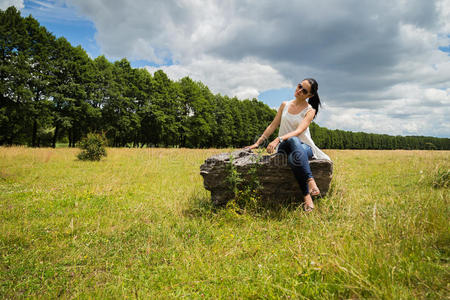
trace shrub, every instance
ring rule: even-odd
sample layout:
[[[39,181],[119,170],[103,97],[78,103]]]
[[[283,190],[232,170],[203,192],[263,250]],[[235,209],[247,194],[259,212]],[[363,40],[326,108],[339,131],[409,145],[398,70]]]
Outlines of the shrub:
[[[79,145],[82,150],[77,156],[79,160],[83,160],[98,161],[100,160],[102,156],[107,156],[105,147],[106,143],[106,139],[104,135],[93,133],[89,133],[86,137],[81,140]]]
[[[450,186],[449,181],[450,183],[450,170],[444,167],[438,167],[435,172],[433,179],[432,184],[434,188],[447,188]]]
[[[227,171],[228,175],[226,179],[229,184],[234,196],[227,204],[226,207],[239,213],[243,213],[247,211],[257,213],[259,209],[261,198],[259,193],[261,188],[258,176],[259,162],[262,157],[262,151],[258,151],[258,155],[254,159],[254,163],[247,172],[247,178],[244,178],[242,173],[241,175],[233,164],[233,158],[230,153],[230,161],[227,165]]]

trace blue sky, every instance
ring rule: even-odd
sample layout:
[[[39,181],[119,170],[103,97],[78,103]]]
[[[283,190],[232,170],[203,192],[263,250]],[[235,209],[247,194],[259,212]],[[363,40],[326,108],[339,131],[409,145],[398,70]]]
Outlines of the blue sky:
[[[319,83],[319,93],[324,105],[316,120],[319,125],[334,129],[401,135],[423,135],[450,137],[450,25],[450,0],[436,0],[380,1],[376,2],[315,0],[314,14],[303,14],[304,8],[310,4],[310,0],[288,0],[278,3],[251,0],[244,2],[237,0],[200,2],[193,0],[94,0],[62,0],[46,1],[0,0],[0,9],[15,5],[25,17],[30,14],[57,37],[64,36],[75,46],[80,45],[94,58],[102,54],[112,61],[126,57],[134,67],[147,68],[151,73],[161,68],[174,80],[187,76],[205,83],[214,92],[242,99],[256,97],[276,110],[283,101],[292,99],[295,85],[305,77],[314,77]]]
[[[88,52],[90,56],[95,58],[101,54],[101,49],[95,39],[96,29],[94,23],[87,18],[80,15],[73,9],[69,8],[66,4],[61,4],[59,7],[48,1],[24,1],[24,7],[21,11],[22,16],[27,16],[31,14],[34,18],[38,20],[42,26],[44,26],[57,37],[64,37],[74,46],[80,45]]]
[[[57,37],[64,37],[74,46],[81,45],[93,59],[103,54],[102,50],[95,37],[97,31],[94,22],[85,17],[80,14],[73,8],[64,3],[58,5],[53,1],[29,1],[24,1],[24,7],[21,11],[22,16],[27,16],[30,14],[39,21],[41,25],[46,27],[52,33]],[[140,60],[130,60],[131,64],[134,68],[138,68],[146,66],[153,66],[157,67],[161,65],[142,59]],[[107,56],[109,60],[113,61],[121,58]],[[168,60],[163,65],[171,65],[172,61]]]

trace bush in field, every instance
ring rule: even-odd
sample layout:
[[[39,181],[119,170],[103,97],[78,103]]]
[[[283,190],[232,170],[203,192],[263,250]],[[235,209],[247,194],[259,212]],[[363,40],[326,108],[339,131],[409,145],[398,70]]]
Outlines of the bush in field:
[[[257,155],[254,159],[254,163],[250,167],[247,174],[249,178],[244,179],[242,175],[238,172],[236,167],[232,164],[234,159],[232,155],[229,156],[230,161],[227,165],[227,180],[235,197],[227,203],[226,207],[238,213],[250,212],[257,214],[260,209],[260,205],[261,197],[259,193],[261,188],[261,186],[257,175],[259,166],[258,162],[261,160],[263,151],[259,150]]]
[[[79,160],[99,161],[102,157],[107,155],[105,147],[106,143],[106,139],[102,134],[89,133],[86,137],[81,140],[79,145],[82,150],[77,156]]]
[[[432,184],[434,188],[448,188],[450,185],[450,170],[445,168],[446,167],[439,167],[435,172]]]

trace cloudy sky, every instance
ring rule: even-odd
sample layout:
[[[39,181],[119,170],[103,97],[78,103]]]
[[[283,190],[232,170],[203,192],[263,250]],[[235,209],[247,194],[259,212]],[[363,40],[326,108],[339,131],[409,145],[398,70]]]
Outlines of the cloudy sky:
[[[241,99],[255,97],[277,110],[282,101],[292,99],[294,86],[306,77],[314,77],[318,82],[323,106],[316,120],[319,125],[334,129],[391,134],[450,137],[450,0],[294,0],[273,1],[257,0],[132,0],[68,0],[46,1],[0,0],[0,10],[14,4],[25,16],[31,14],[57,36],[65,36],[74,45],[81,44],[93,58],[103,53],[111,61],[127,57],[134,67],[144,67],[152,72],[161,68],[174,80],[187,76],[208,85],[213,92],[237,97]]]

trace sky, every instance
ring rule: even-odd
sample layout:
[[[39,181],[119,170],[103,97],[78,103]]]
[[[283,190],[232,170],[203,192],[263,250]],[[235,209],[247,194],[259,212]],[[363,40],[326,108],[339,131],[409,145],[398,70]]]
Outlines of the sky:
[[[69,0],[41,1],[0,0],[0,10],[14,4],[24,16],[31,15],[57,37],[64,36],[75,46],[80,44],[92,58],[104,54],[111,62],[126,57],[134,67],[145,68],[152,72],[161,69],[174,80],[187,76],[205,83],[213,92],[241,99],[256,98],[275,109],[284,101],[293,99],[294,86],[305,78],[311,77],[317,79],[322,106],[315,120],[317,124],[328,128],[394,135],[420,135],[450,138],[450,0],[285,0],[281,1],[249,0]]]

